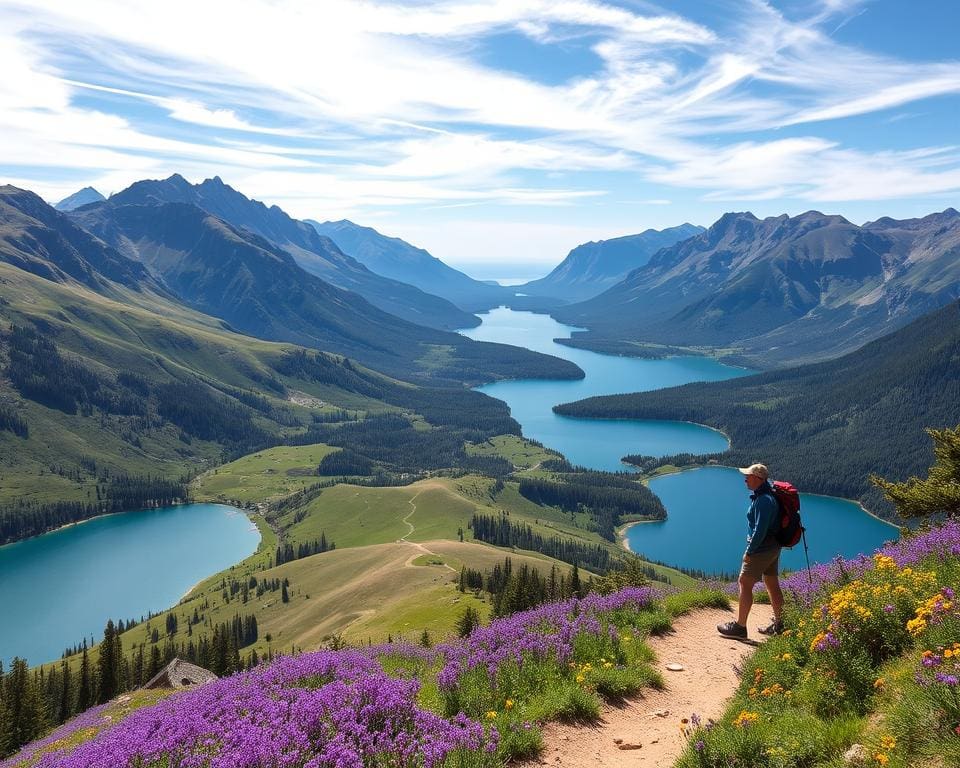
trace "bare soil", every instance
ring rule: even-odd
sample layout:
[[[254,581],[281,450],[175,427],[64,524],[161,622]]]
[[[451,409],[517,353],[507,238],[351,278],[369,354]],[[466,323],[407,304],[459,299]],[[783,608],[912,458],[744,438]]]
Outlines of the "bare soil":
[[[667,687],[661,691],[650,689],[622,706],[605,706],[600,723],[590,726],[550,724],[544,728],[544,750],[539,759],[528,764],[574,768],[621,767],[664,768],[671,767],[687,745],[681,732],[682,720],[696,713],[704,722],[709,718],[719,718],[738,684],[736,668],[764,637],[756,631],[772,620],[772,611],[769,605],[755,605],[750,616],[748,642],[739,642],[717,634],[716,625],[731,620],[732,612],[719,609],[700,610],[676,619],[673,632],[648,640],[657,656],[655,665],[662,673]],[[667,664],[681,664],[684,671],[668,671]]]

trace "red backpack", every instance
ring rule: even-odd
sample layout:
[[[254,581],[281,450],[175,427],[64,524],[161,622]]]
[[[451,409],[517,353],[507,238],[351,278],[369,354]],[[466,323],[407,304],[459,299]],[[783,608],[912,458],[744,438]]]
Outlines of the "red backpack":
[[[780,512],[779,524],[774,532],[776,540],[782,547],[791,548],[799,542],[805,531],[800,519],[800,499],[798,491],[791,483],[784,481],[776,481],[771,484],[774,496],[778,503]]]

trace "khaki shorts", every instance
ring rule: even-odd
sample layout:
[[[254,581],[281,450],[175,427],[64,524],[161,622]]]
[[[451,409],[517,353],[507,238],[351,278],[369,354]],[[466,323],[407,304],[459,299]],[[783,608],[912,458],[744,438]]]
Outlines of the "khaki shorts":
[[[743,562],[741,570],[741,576],[747,576],[759,581],[765,576],[776,576],[779,571],[779,559],[781,548],[777,547],[772,549],[749,555],[749,562]]]

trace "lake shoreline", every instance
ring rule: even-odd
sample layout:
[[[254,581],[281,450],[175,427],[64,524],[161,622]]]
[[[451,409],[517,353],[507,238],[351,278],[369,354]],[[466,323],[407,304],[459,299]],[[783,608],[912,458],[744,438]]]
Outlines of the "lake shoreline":
[[[176,507],[197,503],[203,503],[205,502],[183,501],[176,502],[155,507],[143,507],[135,509],[121,510],[114,512],[106,512],[84,519],[66,523],[54,528],[0,545],[0,550],[6,547],[35,539],[51,534],[66,530],[97,520],[135,512],[146,511],[163,508]]]
[[[28,656],[32,666],[42,666],[60,658],[63,649],[77,638],[97,636],[106,621],[161,613],[191,597],[212,578],[228,573],[234,566],[259,551],[265,536],[248,510],[218,503],[195,502],[141,508],[103,514],[59,526],[54,530],[13,543],[23,546],[0,548],[0,565],[11,593],[5,600],[5,621],[0,629],[0,642],[6,656]],[[42,589],[47,603],[45,612],[37,612],[31,594]],[[98,520],[93,525],[80,528],[81,524]]]
[[[811,540],[810,557],[819,549],[817,562],[823,562],[839,553],[848,558],[886,542],[899,540],[901,527],[872,512],[857,500],[825,494],[802,491],[804,501],[801,516],[806,508],[810,516],[804,522],[815,535]],[[723,509],[736,510],[741,504],[745,512],[749,501],[745,491],[742,496],[730,481],[740,476],[734,472],[739,467],[716,463],[682,467],[674,467],[643,477],[643,483],[652,488],[652,481],[688,473],[687,480],[674,479],[654,492],[669,509],[676,503],[680,524],[690,524],[703,502],[677,502],[677,488],[684,488],[722,505]],[[677,567],[693,567],[675,530],[672,534],[660,531],[639,533],[636,538],[642,554],[632,547],[631,527],[645,521],[629,521],[616,529],[618,545],[631,554],[656,556],[657,561]],[[822,551],[831,538],[832,526],[850,526],[845,543],[837,538],[834,554]],[[721,474],[711,474],[690,478],[689,474],[698,470],[706,472],[712,469],[718,470]],[[724,524],[721,538],[730,546],[729,532]]]

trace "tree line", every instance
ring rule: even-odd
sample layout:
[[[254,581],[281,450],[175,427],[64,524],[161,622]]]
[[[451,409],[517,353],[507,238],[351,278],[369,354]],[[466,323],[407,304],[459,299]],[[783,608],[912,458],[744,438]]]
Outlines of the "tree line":
[[[148,650],[139,643],[130,655],[124,655],[119,626],[108,620],[96,661],[92,662],[85,640],[82,645],[79,669],[73,671],[65,658],[58,664],[29,671],[26,659],[14,658],[9,672],[5,672],[0,661],[0,758],[16,751],[19,747],[44,735],[48,730],[95,705],[105,703],[125,692],[141,687],[177,657],[198,665],[221,677],[258,664],[261,660],[254,651],[242,661],[239,650],[258,641],[256,616],[236,614],[231,620],[214,625],[211,634],[175,643],[172,638],[175,628],[163,645],[152,644]],[[167,627],[169,631],[172,613],[167,615]]]
[[[529,524],[515,523],[506,516],[479,515],[475,514],[472,518],[470,524],[475,539],[503,547],[513,547],[538,552],[562,561],[574,564],[581,563],[598,572],[604,572],[609,569],[611,562],[609,550],[604,546],[597,544],[589,544],[558,536],[546,537],[533,531]]]
[[[0,431],[8,431],[19,437],[25,439],[29,438],[29,429],[27,421],[17,413],[18,412],[6,404],[0,404]]]
[[[96,501],[73,501],[39,502],[21,499],[14,503],[0,507],[0,545],[41,534],[67,524],[78,522],[100,515],[151,507],[166,506],[186,501],[189,495],[186,481],[147,476],[120,476],[110,477],[102,492],[98,489],[98,495],[104,496]]]
[[[522,478],[519,487],[520,494],[535,503],[558,507],[570,512],[585,510],[592,516],[598,534],[611,541],[615,540],[615,529],[619,525],[621,516],[626,514],[642,516],[652,519],[665,519],[666,511],[661,502],[650,490],[635,480],[620,477],[612,473],[585,472],[566,475],[560,481],[537,478]]]
[[[336,549],[335,543],[327,540],[325,532],[321,532],[321,538],[298,543],[296,547],[290,542],[281,543],[276,547],[273,565],[281,565],[288,562]]]
[[[515,567],[510,557],[505,557],[503,564],[499,563],[486,573],[463,566],[460,573],[458,588],[461,592],[485,592],[491,600],[494,616],[499,617],[528,609],[546,602],[583,596],[592,589],[593,579],[584,582],[580,576],[578,567],[575,563],[569,576],[560,572],[556,565],[552,565],[549,573],[544,575],[535,567],[524,564]]]

